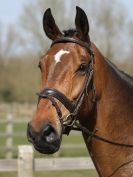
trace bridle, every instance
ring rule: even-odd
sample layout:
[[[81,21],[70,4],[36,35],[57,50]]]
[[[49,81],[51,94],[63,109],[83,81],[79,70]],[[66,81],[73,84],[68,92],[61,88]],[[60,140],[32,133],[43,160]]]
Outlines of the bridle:
[[[37,93],[39,100],[42,99],[46,99],[50,100],[52,104],[55,108],[62,126],[62,133],[65,134],[69,135],[70,131],[73,130],[81,131],[85,133],[88,137],[87,141],[89,144],[92,139],[93,138],[99,141],[113,145],[118,146],[130,148],[133,148],[133,145],[131,144],[125,144],[117,142],[112,141],[102,137],[96,134],[97,130],[91,131],[79,123],[77,119],[78,113],[80,109],[84,99],[86,95],[88,95],[89,90],[93,89],[92,90],[93,96],[92,103],[94,108],[95,107],[97,99],[96,95],[96,91],[95,86],[93,82],[93,72],[94,58],[94,54],[93,50],[91,46],[91,43],[89,44],[86,42],[81,41],[81,40],[69,37],[60,37],[53,41],[52,46],[57,43],[65,43],[69,42],[78,44],[87,49],[88,52],[90,56],[88,66],[86,70],[85,79],[82,89],[79,95],[76,100],[72,102],[72,101],[67,98],[63,93],[53,88],[46,88],[39,93]],[[56,100],[57,100],[63,104],[65,108],[69,111],[69,113],[66,118],[65,121],[63,119],[61,110]],[[112,177],[119,169],[128,164],[133,162],[133,160],[131,160],[121,165],[117,168],[116,168],[112,174],[107,177]],[[98,170],[100,175],[102,176],[100,170]]]
[[[69,37],[60,37],[53,41],[52,46],[57,43],[64,43],[69,42],[78,44],[87,49],[88,53],[89,53],[90,57],[87,69],[86,68],[85,80],[84,84],[80,93],[76,100],[74,101],[73,102],[68,99],[64,94],[57,90],[52,88],[45,88],[44,90],[37,94],[39,98],[39,100],[42,99],[46,99],[50,100],[53,106],[54,106],[59,117],[60,123],[61,121],[62,126],[64,126],[63,131],[63,133],[68,135],[69,134],[71,130],[76,130],[81,131],[87,134],[88,136],[88,143],[93,138],[98,140],[112,145],[124,147],[133,148],[133,145],[131,144],[125,144],[112,141],[102,137],[96,134],[97,130],[91,131],[82,125],[78,122],[77,117],[79,111],[84,99],[85,95],[89,95],[88,94],[89,89],[92,89],[93,93],[93,97],[92,102],[94,107],[95,106],[97,99],[96,95],[96,91],[95,86],[93,82],[93,73],[94,57],[94,53],[90,43],[84,42],[78,39],[73,38]],[[67,117],[66,121],[63,121],[62,113],[55,99],[56,99],[62,103],[70,113]],[[69,122],[68,120],[69,118]]]
[[[57,43],[64,43],[69,42],[78,44],[83,47],[86,48],[90,56],[89,62],[87,67],[86,70],[85,77],[86,77],[81,91],[76,100],[72,102],[61,92],[56,89],[52,88],[46,88],[39,93],[37,93],[39,100],[42,99],[46,99],[50,100],[52,104],[55,108],[58,115],[60,121],[62,125],[63,134],[69,134],[71,130],[81,130],[77,123],[78,122],[77,117],[79,111],[84,99],[85,95],[88,94],[88,90],[92,88],[93,90],[93,103],[97,102],[96,101],[96,97],[95,88],[92,82],[93,76],[93,71],[94,57],[94,53],[91,47],[91,44],[89,44],[86,42],[81,41],[81,40],[69,37],[60,37],[53,41],[52,46]],[[65,108],[69,111],[69,113],[65,119],[65,122],[64,119],[62,116],[62,114],[61,110],[58,105],[57,101],[54,99],[56,99],[63,104]]]
[[[85,42],[78,39],[73,38],[69,37],[60,37],[53,41],[51,48],[54,44],[59,43],[64,43],[69,42],[78,44],[87,49],[88,53],[89,53],[90,57],[87,69],[86,68],[85,81],[81,91],[79,95],[76,100],[72,102],[72,101],[67,98],[63,93],[53,88],[46,88],[39,93],[37,93],[39,100],[42,99],[46,99],[50,100],[53,106],[54,106],[59,117],[59,119],[63,127],[63,133],[68,135],[69,134],[71,130],[76,130],[85,132],[88,136],[88,141],[89,141],[93,138],[98,139],[96,140],[102,141],[106,143],[118,146],[125,147],[133,147],[133,145],[114,142],[102,137],[98,136],[96,133],[97,130],[91,131],[90,131],[85,127],[80,124],[77,119],[77,116],[84,99],[85,95],[89,95],[88,94],[89,89],[92,89],[93,93],[93,97],[92,102],[94,107],[95,106],[97,99],[96,94],[96,90],[93,81],[93,73],[94,57],[94,53],[90,43]],[[69,112],[71,114],[68,114],[67,118],[64,122],[63,120],[62,113],[60,109],[56,100],[54,99],[56,99],[62,103],[66,108]]]

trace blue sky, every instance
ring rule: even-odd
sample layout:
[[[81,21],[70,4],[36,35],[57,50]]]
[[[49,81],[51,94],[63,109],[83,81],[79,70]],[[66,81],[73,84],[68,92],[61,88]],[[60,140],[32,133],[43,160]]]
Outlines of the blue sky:
[[[27,0],[0,0],[0,22],[1,20],[4,24],[8,24],[16,21],[18,16],[21,12],[23,6],[26,1]]]
[[[0,0],[0,21],[4,22],[2,23],[6,25],[12,23],[14,23],[17,19],[17,18],[20,14],[22,10],[23,6],[27,1],[28,0]],[[127,8],[129,13],[132,17],[133,19],[133,0],[121,0],[125,5]]]

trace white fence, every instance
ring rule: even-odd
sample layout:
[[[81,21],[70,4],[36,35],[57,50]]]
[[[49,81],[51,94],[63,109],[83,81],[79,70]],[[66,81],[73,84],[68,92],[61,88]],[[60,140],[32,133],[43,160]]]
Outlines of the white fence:
[[[33,177],[34,170],[35,171],[42,171],[51,170],[49,171],[56,170],[79,170],[94,169],[94,166],[90,158],[89,157],[85,158],[86,157],[67,158],[48,158],[38,159],[34,159],[34,154],[32,146],[19,146],[18,155],[18,159],[2,160],[0,160],[0,172],[6,172],[13,171],[17,171],[18,175],[18,177]]]
[[[14,146],[13,137],[17,136],[21,138],[22,137],[26,137],[26,131],[24,132],[14,132],[14,124],[19,123],[26,123],[28,122],[28,118],[20,119],[14,119],[12,114],[8,114],[6,118],[4,119],[0,119],[0,124],[5,124],[5,132],[1,132],[0,130],[0,137],[4,137],[6,140],[6,141],[5,145],[1,146],[0,145],[0,150],[2,150],[6,151],[6,158],[12,158],[13,152],[13,151],[16,147]]]

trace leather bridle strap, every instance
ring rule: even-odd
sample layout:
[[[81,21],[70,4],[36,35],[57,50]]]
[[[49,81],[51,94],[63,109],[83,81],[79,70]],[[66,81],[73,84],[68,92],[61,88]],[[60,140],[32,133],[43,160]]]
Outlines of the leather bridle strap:
[[[72,102],[62,93],[56,89],[52,88],[47,88],[45,89],[41,92],[36,94],[41,98],[45,98],[49,99],[51,97],[55,98],[61,102],[65,106],[68,111],[69,109],[69,111],[71,114],[74,110],[74,106]],[[50,99],[50,100],[53,104],[53,106],[57,107],[58,103],[56,106],[54,102],[55,102],[57,101],[53,100]],[[62,117],[62,115],[58,116],[61,117]]]
[[[125,147],[129,148],[133,148],[133,144],[127,144],[115,142],[102,137],[96,134],[97,130],[97,129],[93,131],[89,131],[89,129],[87,129],[87,128],[83,126],[79,123],[75,122],[77,123],[75,123],[77,127],[79,127],[82,131],[83,132],[87,134],[88,136],[88,142],[93,138],[100,141],[110,144],[117,146]]]
[[[94,53],[91,47],[91,43],[89,43],[82,41],[81,40],[69,37],[62,37],[64,36],[60,37],[56,39],[52,42],[51,47],[55,44],[58,43],[63,43],[67,42],[79,44],[81,46],[87,49],[89,53],[89,54],[94,56]]]

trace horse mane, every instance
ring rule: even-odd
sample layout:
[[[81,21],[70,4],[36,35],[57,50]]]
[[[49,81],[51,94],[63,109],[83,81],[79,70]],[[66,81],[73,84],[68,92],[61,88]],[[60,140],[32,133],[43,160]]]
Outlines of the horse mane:
[[[63,30],[63,37],[76,37],[83,41],[88,43],[89,45],[90,43],[90,39],[89,35],[85,36],[82,36],[78,30],[74,29],[71,29],[71,28],[67,30]]]

